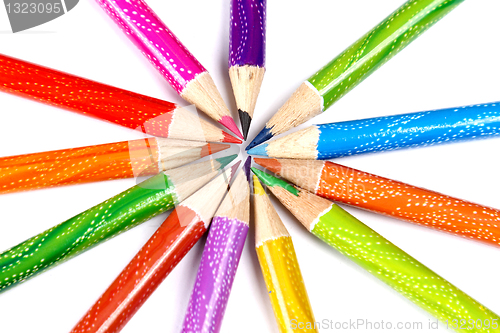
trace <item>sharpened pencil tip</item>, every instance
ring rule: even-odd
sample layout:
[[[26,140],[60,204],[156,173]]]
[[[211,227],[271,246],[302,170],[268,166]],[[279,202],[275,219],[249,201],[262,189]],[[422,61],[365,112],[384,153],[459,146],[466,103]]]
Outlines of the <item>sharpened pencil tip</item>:
[[[219,169],[223,169],[224,168],[238,156],[239,155],[235,154],[229,156],[218,158],[215,160],[221,164],[219,168]]]
[[[244,171],[248,182],[250,182],[250,172],[251,162],[251,158],[249,155],[243,166],[243,171]]]
[[[247,139],[250,126],[252,119],[248,112],[238,109],[239,116],[243,134],[245,140]]]
[[[281,179],[271,175],[254,167],[250,168],[254,174],[258,177],[260,181],[266,185],[266,186],[271,187],[279,186],[288,191],[296,196],[300,195],[299,194],[299,191],[291,184]]]
[[[232,117],[228,116],[223,116],[219,121],[220,125],[221,124],[227,128],[237,136],[241,139],[243,139],[243,136],[237,126]]]
[[[231,147],[231,146],[226,144],[222,144],[208,143],[208,144],[204,146],[201,148],[200,157],[203,157],[214,154],[221,151],[225,150]]]
[[[270,128],[264,127],[261,131],[245,149],[246,150],[248,151],[249,150],[272,138],[274,136],[273,135]]]
[[[242,142],[243,141],[237,138],[236,138],[224,131],[222,131],[223,135],[223,140],[222,142],[228,143],[232,143],[241,144]]]
[[[236,173],[238,168],[241,163],[241,160],[237,162],[231,167],[231,174],[229,180],[230,183],[234,177],[234,176]]]
[[[276,159],[268,159],[258,158],[254,158],[255,163],[256,163],[267,169],[275,174],[279,174],[281,170],[281,166],[280,162]]]
[[[251,155],[268,156],[266,149],[268,145],[267,143],[260,145],[253,148],[247,151],[248,154]]]

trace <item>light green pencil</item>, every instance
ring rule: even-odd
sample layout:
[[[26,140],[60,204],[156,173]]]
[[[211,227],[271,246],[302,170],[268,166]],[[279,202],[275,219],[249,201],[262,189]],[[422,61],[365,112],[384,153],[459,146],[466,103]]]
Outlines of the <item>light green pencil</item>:
[[[308,79],[298,88],[290,98],[266,124],[264,128],[246,148],[248,150],[322,113],[353,88],[447,14],[465,0],[409,0],[356,42]],[[327,33],[325,39],[329,38]]]

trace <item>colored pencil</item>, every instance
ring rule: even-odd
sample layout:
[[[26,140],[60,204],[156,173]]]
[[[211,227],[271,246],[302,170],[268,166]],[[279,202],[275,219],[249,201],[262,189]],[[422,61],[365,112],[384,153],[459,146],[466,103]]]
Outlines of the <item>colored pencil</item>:
[[[239,137],[243,138],[228,109],[208,72],[143,0],[96,0],[128,37],[185,101],[193,104],[212,118],[230,130]]]
[[[246,140],[263,79],[265,71],[265,50],[266,28],[266,0],[231,0],[231,7],[230,33],[229,54],[229,76],[231,81],[241,123],[244,139]]]
[[[7,250],[0,254],[0,292],[4,291],[33,276],[42,272],[91,248],[172,208],[200,188],[216,175],[218,170],[222,168],[237,156],[231,156],[187,166],[161,173],[77,215],[72,218],[37,235]]]
[[[71,333],[84,332],[88,333],[93,332],[105,333],[119,332],[140,308],[149,297],[196,243],[206,231],[216,210],[227,191],[230,180],[240,162],[238,162],[180,204],[175,209],[102,295],[73,329]]]
[[[500,210],[473,203],[407,184],[326,161],[311,161],[262,159],[256,158],[255,162],[269,170],[281,176],[295,184],[322,197],[377,213],[387,215],[423,226],[428,227],[492,245],[500,246]]]
[[[5,157],[0,158],[0,194],[66,185],[154,175],[160,172],[179,167],[201,158],[229,148],[229,145],[221,144],[212,144],[203,142],[158,138],[142,139],[76,148]]]
[[[443,322],[479,320],[483,323],[487,320],[490,322],[500,320],[500,317],[422,264],[341,208],[328,200],[301,189],[252,167],[259,178],[291,213],[314,235],[343,254],[382,281]],[[329,279],[326,283],[333,283]]]
[[[305,332],[317,332],[317,327],[306,324],[315,323],[314,317],[293,245],[291,237],[283,224],[256,176],[253,175],[254,189],[254,211],[256,247],[257,254],[279,329],[280,333]],[[292,320],[302,323],[304,328],[291,329]]]
[[[248,150],[322,113],[328,108],[390,59],[425,31],[465,0],[409,0],[396,10],[383,21],[309,78],[298,88],[290,98],[266,124],[264,128],[248,146]]]
[[[462,107],[373,118],[317,125],[293,133],[253,148],[248,151],[249,154],[281,158],[314,159],[324,160],[334,158],[365,153],[454,142],[492,137],[500,134],[500,101],[495,103],[481,104]]]
[[[202,256],[198,271],[181,332],[186,333],[219,333],[231,290],[245,242],[249,227],[250,197],[248,179],[250,164],[250,158],[248,158],[243,169],[233,183],[229,192],[214,216]]]
[[[239,139],[235,138],[176,104],[107,85],[0,54],[0,90],[9,93],[66,109],[83,115],[90,116],[152,135],[166,138],[216,142],[242,143]]]

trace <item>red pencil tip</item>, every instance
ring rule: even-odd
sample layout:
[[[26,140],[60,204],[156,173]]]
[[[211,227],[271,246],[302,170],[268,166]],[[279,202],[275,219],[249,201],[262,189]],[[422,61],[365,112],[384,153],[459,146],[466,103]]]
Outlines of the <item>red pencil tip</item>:
[[[243,141],[237,138],[236,138],[224,131],[222,131],[224,137],[222,141],[222,142],[231,143],[241,144],[242,142]]]
[[[243,136],[237,126],[232,117],[228,116],[224,116],[219,120],[219,124],[220,123],[231,131],[237,136],[241,139],[244,139]]]
[[[230,148],[230,145],[223,144],[209,143],[202,147],[200,154],[200,157],[204,157],[227,149]]]

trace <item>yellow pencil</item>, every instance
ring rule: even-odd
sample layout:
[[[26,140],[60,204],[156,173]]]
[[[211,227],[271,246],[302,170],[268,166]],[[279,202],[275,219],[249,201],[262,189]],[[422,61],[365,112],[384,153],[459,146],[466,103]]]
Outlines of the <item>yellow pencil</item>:
[[[254,213],[256,240],[256,250],[280,332],[317,332],[314,317],[296,256],[291,237],[283,224],[255,174],[253,178],[254,186]]]

